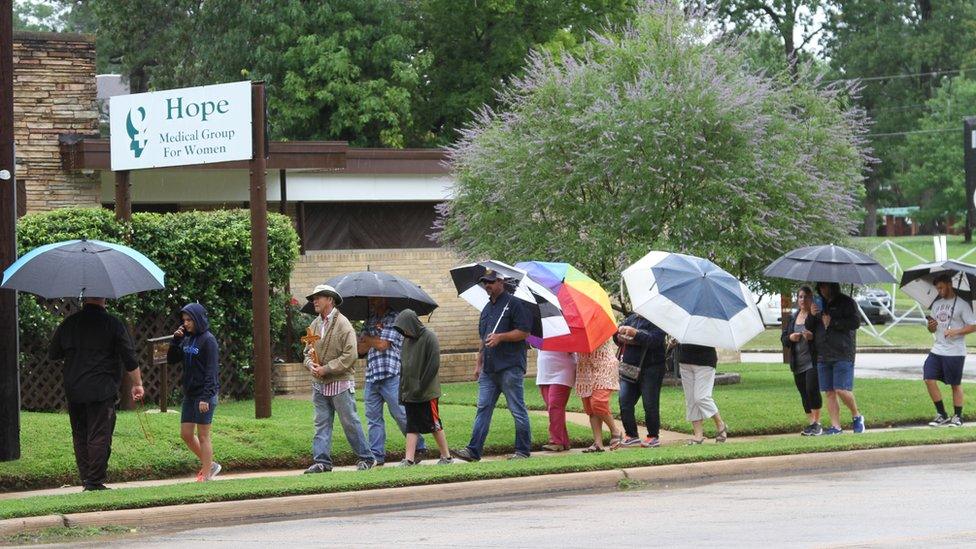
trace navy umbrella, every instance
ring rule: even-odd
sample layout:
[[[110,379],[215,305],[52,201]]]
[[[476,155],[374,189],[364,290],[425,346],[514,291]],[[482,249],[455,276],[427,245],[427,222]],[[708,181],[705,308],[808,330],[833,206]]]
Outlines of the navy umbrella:
[[[938,297],[938,293],[934,285],[934,279],[941,274],[949,274],[952,278],[952,284],[956,294],[961,298],[967,301],[972,301],[976,295],[976,265],[961,262],[953,260],[944,260],[915,266],[904,271],[902,277],[900,285],[902,290],[926,308],[930,308]]]
[[[392,274],[379,271],[362,271],[340,275],[330,279],[325,283],[335,288],[342,298],[342,303],[337,307],[350,320],[366,320],[369,314],[368,298],[385,298],[390,309],[398,311],[410,308],[421,316],[430,314],[439,306],[429,295],[416,284],[404,278]],[[309,301],[302,307],[302,313],[315,314],[313,304]]]
[[[127,246],[99,241],[82,239],[60,242],[38,247],[25,254],[4,271],[0,288],[29,292],[47,299],[70,297],[97,297],[114,299],[130,294],[164,288],[164,272],[143,254]]]
[[[793,250],[781,256],[764,269],[763,275],[800,281],[829,282],[851,284],[896,283],[896,279],[875,260],[867,254],[832,244],[828,245],[804,247]]]
[[[652,251],[622,272],[622,276],[634,311],[649,320],[682,343],[737,349],[763,331],[764,327],[753,295],[743,283],[708,260],[689,255],[657,251]]]

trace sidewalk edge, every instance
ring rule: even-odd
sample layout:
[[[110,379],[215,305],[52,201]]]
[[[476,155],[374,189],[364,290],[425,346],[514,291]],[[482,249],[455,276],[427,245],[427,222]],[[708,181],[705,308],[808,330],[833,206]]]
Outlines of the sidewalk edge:
[[[183,529],[198,522],[199,516],[207,516],[209,524],[220,524],[291,520],[339,515],[351,512],[373,512],[385,509],[400,509],[493,499],[508,499],[573,492],[617,489],[619,481],[626,479],[652,485],[687,486],[759,476],[784,476],[815,473],[828,473],[926,463],[937,459],[943,463],[976,460],[976,442],[970,442],[831,452],[828,459],[821,453],[772,456],[586,472],[557,474],[345,492],[181,505],[125,510],[93,512],[0,520],[0,536],[59,526],[85,527],[106,526],[125,526],[159,529]]]

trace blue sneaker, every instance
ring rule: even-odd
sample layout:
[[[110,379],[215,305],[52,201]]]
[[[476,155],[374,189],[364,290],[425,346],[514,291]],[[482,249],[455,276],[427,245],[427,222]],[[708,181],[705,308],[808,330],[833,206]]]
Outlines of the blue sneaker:
[[[865,426],[865,421],[863,415],[860,415],[853,418],[853,431],[855,434],[864,433],[866,429]]]
[[[831,426],[823,431],[822,435],[838,435],[843,433],[842,429]]]

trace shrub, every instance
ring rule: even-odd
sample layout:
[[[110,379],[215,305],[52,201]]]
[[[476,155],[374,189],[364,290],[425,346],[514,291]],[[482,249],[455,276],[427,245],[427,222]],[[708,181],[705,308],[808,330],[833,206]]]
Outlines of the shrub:
[[[172,318],[172,323],[162,325],[175,329],[179,321],[178,312],[187,302],[200,301],[209,311],[212,330],[224,344],[221,349],[222,367],[234,370],[237,383],[250,388],[252,375],[251,244],[249,211],[243,210],[193,211],[163,214],[151,213],[135,213],[129,225],[118,222],[111,211],[98,208],[69,208],[55,211],[29,214],[18,222],[18,250],[20,254],[40,245],[69,239],[86,238],[126,244],[140,251],[157,264],[166,274],[166,289],[126,297],[109,304],[113,311],[130,323],[145,322],[163,315]],[[287,302],[284,290],[298,255],[297,235],[287,217],[274,213],[268,213],[269,280],[272,291],[271,306]],[[46,342],[60,318],[57,301],[48,304],[30,295],[22,294],[20,300],[20,322],[22,349],[46,347]],[[280,341],[284,328],[284,315],[272,314],[272,341]]]

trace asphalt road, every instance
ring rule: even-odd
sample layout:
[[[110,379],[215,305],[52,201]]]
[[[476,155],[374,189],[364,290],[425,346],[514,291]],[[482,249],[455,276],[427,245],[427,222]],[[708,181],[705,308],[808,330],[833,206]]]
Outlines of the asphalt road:
[[[927,354],[901,353],[857,353],[855,361],[855,377],[866,378],[907,379],[922,380],[922,366]],[[782,364],[782,353],[754,353],[744,352],[741,356],[742,362],[759,363]],[[963,376],[964,382],[976,381],[976,355],[968,355]]]
[[[514,501],[495,501],[359,515],[257,524],[204,528],[177,533],[119,540],[111,546],[170,547],[408,547],[433,546],[493,547],[628,547],[651,546],[686,547],[756,547],[781,546],[808,547],[973,546],[976,542],[976,463],[949,463],[838,473],[735,481],[676,488],[644,488],[608,493],[583,494]]]

